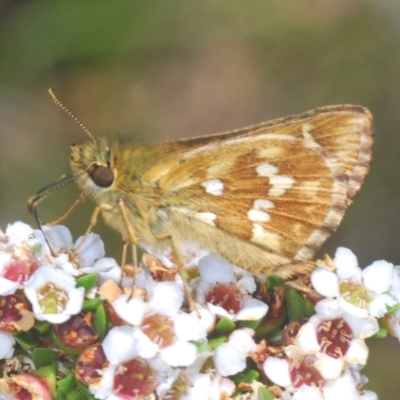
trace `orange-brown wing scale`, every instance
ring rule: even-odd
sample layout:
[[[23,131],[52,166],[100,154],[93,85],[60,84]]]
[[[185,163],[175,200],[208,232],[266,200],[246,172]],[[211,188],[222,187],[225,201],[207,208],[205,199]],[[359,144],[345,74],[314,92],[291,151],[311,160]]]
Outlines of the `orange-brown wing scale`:
[[[162,207],[200,221],[260,246],[270,252],[299,260],[308,260],[338,225],[350,201],[358,190],[368,169],[371,154],[372,138],[372,120],[368,110],[357,106],[335,106],[315,110],[301,115],[285,118],[222,134],[173,142],[169,144],[176,152],[173,156],[157,164],[142,176],[141,182],[157,182],[161,190]]]

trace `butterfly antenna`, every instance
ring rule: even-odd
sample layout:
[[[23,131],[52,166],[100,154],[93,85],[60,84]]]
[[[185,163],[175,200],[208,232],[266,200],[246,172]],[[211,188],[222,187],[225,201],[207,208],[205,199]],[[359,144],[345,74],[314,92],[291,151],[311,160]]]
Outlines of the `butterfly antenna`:
[[[94,139],[94,137],[91,133],[81,121],[57,98],[52,88],[48,88],[48,92],[52,101],[68,115],[76,122],[91,139]]]

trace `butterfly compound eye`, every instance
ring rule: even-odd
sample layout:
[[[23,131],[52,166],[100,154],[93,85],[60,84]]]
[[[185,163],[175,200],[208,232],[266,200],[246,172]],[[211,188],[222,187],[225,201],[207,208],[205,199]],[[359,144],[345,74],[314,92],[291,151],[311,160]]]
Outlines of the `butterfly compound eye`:
[[[93,170],[90,175],[93,181],[97,186],[105,188],[110,186],[113,183],[114,179],[114,175],[112,170],[108,167],[101,166],[97,165],[95,165]]]

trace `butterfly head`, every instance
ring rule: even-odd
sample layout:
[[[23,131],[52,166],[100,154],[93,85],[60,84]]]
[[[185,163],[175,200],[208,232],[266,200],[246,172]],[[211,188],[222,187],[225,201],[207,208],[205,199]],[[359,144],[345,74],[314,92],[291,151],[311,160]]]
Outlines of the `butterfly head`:
[[[70,165],[73,178],[86,193],[94,195],[103,193],[111,188],[116,178],[116,170],[112,164],[112,156],[111,151],[106,140],[101,138],[92,138],[92,139],[80,145],[71,145]]]

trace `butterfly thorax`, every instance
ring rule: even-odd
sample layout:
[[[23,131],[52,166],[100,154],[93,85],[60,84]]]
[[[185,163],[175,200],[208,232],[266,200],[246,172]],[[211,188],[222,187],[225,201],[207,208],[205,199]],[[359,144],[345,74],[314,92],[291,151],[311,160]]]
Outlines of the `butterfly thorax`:
[[[163,234],[159,221],[157,213],[161,200],[162,193],[156,181],[140,180],[144,173],[152,167],[158,160],[162,159],[162,153],[157,146],[144,146],[129,144],[114,143],[110,147],[106,140],[101,138],[88,141],[80,145],[72,145],[70,163],[72,174],[85,196],[91,198],[100,206],[107,205],[109,209],[101,211],[105,221],[124,236],[126,235],[126,228],[120,212],[117,206],[118,201],[122,200],[128,212],[129,223],[133,226],[139,238],[148,243],[155,242],[154,234]]]

